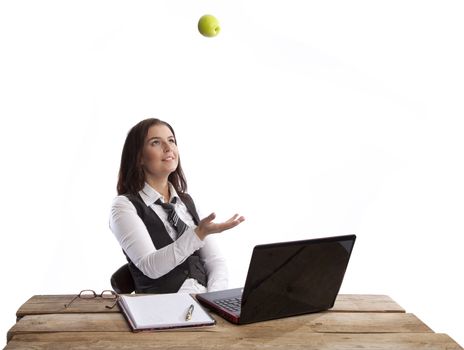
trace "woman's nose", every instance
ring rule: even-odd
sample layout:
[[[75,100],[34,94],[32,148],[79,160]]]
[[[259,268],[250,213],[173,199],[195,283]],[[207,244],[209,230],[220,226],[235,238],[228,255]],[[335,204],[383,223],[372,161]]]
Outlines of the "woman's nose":
[[[165,151],[166,153],[171,151],[171,145],[169,143],[164,143],[163,146],[164,153]]]

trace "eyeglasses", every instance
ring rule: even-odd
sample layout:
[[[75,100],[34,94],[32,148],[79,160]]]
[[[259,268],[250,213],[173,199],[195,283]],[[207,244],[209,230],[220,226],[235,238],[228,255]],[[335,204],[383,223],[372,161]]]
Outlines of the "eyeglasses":
[[[69,303],[64,305],[65,308],[68,308],[77,298],[84,299],[93,299],[99,297],[103,298],[101,299],[106,299],[115,300],[115,301],[111,306],[109,305],[105,305],[105,308],[112,309],[117,303],[119,296],[117,293],[111,290],[104,290],[99,294],[92,290],[82,290],[79,294],[74,297]]]

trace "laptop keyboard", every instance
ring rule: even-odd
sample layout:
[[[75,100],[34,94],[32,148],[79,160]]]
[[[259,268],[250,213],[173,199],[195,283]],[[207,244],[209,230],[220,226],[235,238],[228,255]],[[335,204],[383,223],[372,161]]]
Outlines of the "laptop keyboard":
[[[241,295],[240,297],[236,297],[223,299],[218,299],[214,300],[215,303],[220,306],[226,309],[227,310],[234,312],[240,312],[241,308],[241,302],[242,300]]]

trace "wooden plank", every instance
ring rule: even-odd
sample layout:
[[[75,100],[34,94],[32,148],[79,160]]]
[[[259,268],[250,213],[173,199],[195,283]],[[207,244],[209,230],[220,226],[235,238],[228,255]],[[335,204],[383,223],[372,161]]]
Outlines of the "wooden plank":
[[[108,313],[119,313],[120,311],[117,305],[112,309],[105,308],[107,305],[110,306],[114,304],[114,300],[110,299],[97,298],[89,299],[76,298],[69,307],[66,308],[65,305],[70,303],[76,295],[37,295],[32,297],[19,308],[16,314],[18,319],[26,315],[49,314],[72,313],[99,313],[103,312]]]
[[[217,315],[218,325],[216,328],[220,331],[232,333],[240,338],[254,336],[279,333],[283,332],[294,337],[304,337],[309,333],[406,333],[410,332],[421,333],[433,332],[430,328],[421,321],[415,315],[408,313],[350,313],[346,312],[342,313],[325,312],[323,313],[311,314],[280,319],[256,323],[243,326],[239,326],[233,325],[221,319]]]
[[[101,312],[114,313],[120,313],[118,306],[111,309],[105,308],[105,305],[112,305],[112,301],[99,298],[91,299],[76,299],[67,309],[63,306],[70,302],[76,295],[37,295],[32,297],[19,308],[16,315],[20,318],[27,315],[50,314],[73,313],[97,313]],[[402,308],[388,296],[382,295],[345,295],[341,294],[338,297],[334,306],[330,311],[341,312],[405,312]]]
[[[406,312],[403,308],[392,299],[388,296],[384,295],[368,295],[346,294],[340,294],[337,298],[334,307],[328,311],[341,312]]]
[[[276,349],[281,350],[296,349],[345,350],[373,349],[380,350],[392,349],[399,350],[445,350],[456,350],[463,349],[446,334],[426,333],[357,334],[313,333],[309,333],[302,337],[295,337],[284,332],[280,333],[269,333],[265,336],[241,338],[226,332],[210,334],[192,331],[187,333],[172,332],[156,333],[97,332],[87,333],[76,332],[54,333],[42,333],[17,335],[6,346],[5,350],[30,349],[54,349],[58,350],[67,349],[112,349],[116,350],[147,349],[184,349],[188,350],[207,349]]]
[[[244,326],[237,326],[229,323],[216,315],[217,326],[210,328],[210,331],[220,333],[227,332],[235,335],[240,338],[261,335],[286,332],[296,337],[304,337],[308,332],[327,333],[392,333],[415,332],[433,332],[415,316],[409,313],[347,313],[324,312],[256,323]],[[14,335],[29,333],[80,332],[130,332],[127,322],[121,314],[109,313],[85,314],[56,314],[23,316],[10,330],[7,337],[9,341]]]

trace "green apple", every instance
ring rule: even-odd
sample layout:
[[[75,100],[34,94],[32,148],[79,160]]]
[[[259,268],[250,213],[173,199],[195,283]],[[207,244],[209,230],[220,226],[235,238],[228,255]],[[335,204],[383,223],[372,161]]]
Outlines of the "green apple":
[[[211,15],[203,15],[200,19],[198,23],[198,29],[200,33],[204,36],[209,37],[213,37],[220,33],[220,28],[218,20],[213,16]]]

